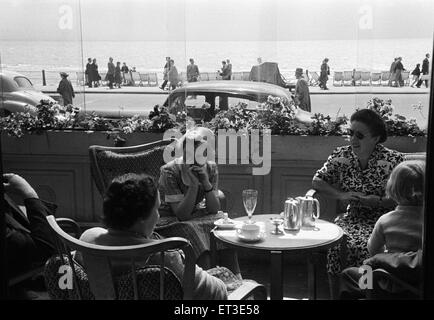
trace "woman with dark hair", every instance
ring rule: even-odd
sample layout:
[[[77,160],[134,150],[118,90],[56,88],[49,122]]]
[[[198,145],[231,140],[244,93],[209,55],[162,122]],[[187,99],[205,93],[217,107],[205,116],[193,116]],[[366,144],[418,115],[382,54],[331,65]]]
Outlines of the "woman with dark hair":
[[[344,215],[337,218],[335,223],[343,229],[347,237],[346,250],[346,264],[352,266],[362,265],[364,260],[369,257],[367,242],[377,219],[395,206],[393,200],[385,198],[385,188],[388,178],[394,167],[404,160],[403,155],[398,152],[384,147],[381,143],[385,142],[387,138],[386,125],[380,116],[374,111],[367,109],[362,109],[354,113],[350,118],[351,128],[349,129],[350,145],[337,148],[328,158],[324,165],[316,173],[313,179],[313,188],[328,196],[339,200],[348,205],[347,210]],[[343,248],[339,245],[329,251],[327,257],[328,261],[327,268],[332,292],[336,292],[337,276],[342,271],[340,256]]]
[[[103,206],[103,219],[106,228],[97,227],[89,229],[82,234],[79,240],[94,244],[108,246],[125,246],[142,244],[160,240],[161,236],[153,231],[159,218],[160,197],[157,185],[152,177],[144,174],[139,175],[130,173],[114,179],[105,194]],[[222,281],[196,266],[195,275],[194,299],[226,299],[227,295],[226,285]],[[182,280],[183,270],[183,253],[179,249],[165,253],[165,266],[172,270],[178,278]],[[113,266],[116,274],[120,274],[129,270],[131,262],[117,261]],[[158,263],[161,257],[158,253],[150,257],[143,257],[143,265]],[[80,256],[76,256],[80,262]]]

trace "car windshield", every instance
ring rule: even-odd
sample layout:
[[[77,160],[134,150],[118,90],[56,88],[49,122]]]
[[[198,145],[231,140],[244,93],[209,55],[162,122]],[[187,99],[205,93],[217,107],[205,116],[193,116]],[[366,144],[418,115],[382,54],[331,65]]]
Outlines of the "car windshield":
[[[247,95],[239,95],[223,93],[189,93],[189,94],[178,96],[175,98],[169,99],[169,109],[178,111],[184,107],[191,108],[204,108],[207,103],[213,108],[215,107],[226,111],[228,107],[232,107],[236,105],[241,102],[246,104],[248,109],[256,109],[258,105],[262,102],[266,101],[266,97],[259,95],[255,96]]]
[[[28,78],[22,77],[15,77],[14,80],[17,84],[19,88],[24,89],[34,89],[32,84]]]

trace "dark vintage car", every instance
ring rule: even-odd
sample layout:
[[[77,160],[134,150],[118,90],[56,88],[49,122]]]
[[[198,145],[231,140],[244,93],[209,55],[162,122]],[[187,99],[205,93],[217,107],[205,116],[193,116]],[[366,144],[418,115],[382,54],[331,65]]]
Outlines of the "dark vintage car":
[[[227,110],[229,106],[233,106],[240,102],[246,103],[249,109],[256,109],[259,103],[266,102],[269,96],[273,96],[292,100],[290,91],[279,86],[262,82],[244,81],[226,81],[220,80],[218,81],[208,81],[189,83],[182,87],[178,88],[171,92],[164,104],[171,112],[183,109],[187,109],[189,115],[196,120],[210,121],[218,110]]]
[[[16,72],[6,71],[2,71],[0,74],[0,114],[3,116],[16,112],[23,112],[27,111],[34,115],[37,112],[36,107],[40,102],[42,100],[47,100],[51,102],[55,102],[55,100],[49,96],[35,89],[31,81],[25,76]]]

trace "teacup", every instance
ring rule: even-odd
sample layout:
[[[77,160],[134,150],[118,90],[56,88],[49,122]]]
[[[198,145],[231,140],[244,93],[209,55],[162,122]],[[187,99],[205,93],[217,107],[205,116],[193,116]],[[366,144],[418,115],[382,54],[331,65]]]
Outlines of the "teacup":
[[[243,224],[242,226],[237,229],[238,234],[243,237],[247,239],[255,239],[259,236],[260,232],[260,226],[256,224]]]

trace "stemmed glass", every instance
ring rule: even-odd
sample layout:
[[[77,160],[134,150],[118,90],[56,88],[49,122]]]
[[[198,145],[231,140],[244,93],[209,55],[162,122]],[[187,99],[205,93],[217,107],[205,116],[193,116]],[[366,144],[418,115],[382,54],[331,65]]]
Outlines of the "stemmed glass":
[[[252,217],[253,213],[255,210],[257,202],[258,190],[248,189],[247,190],[243,190],[242,194],[243,198],[243,204],[249,219],[249,223],[252,223]]]

